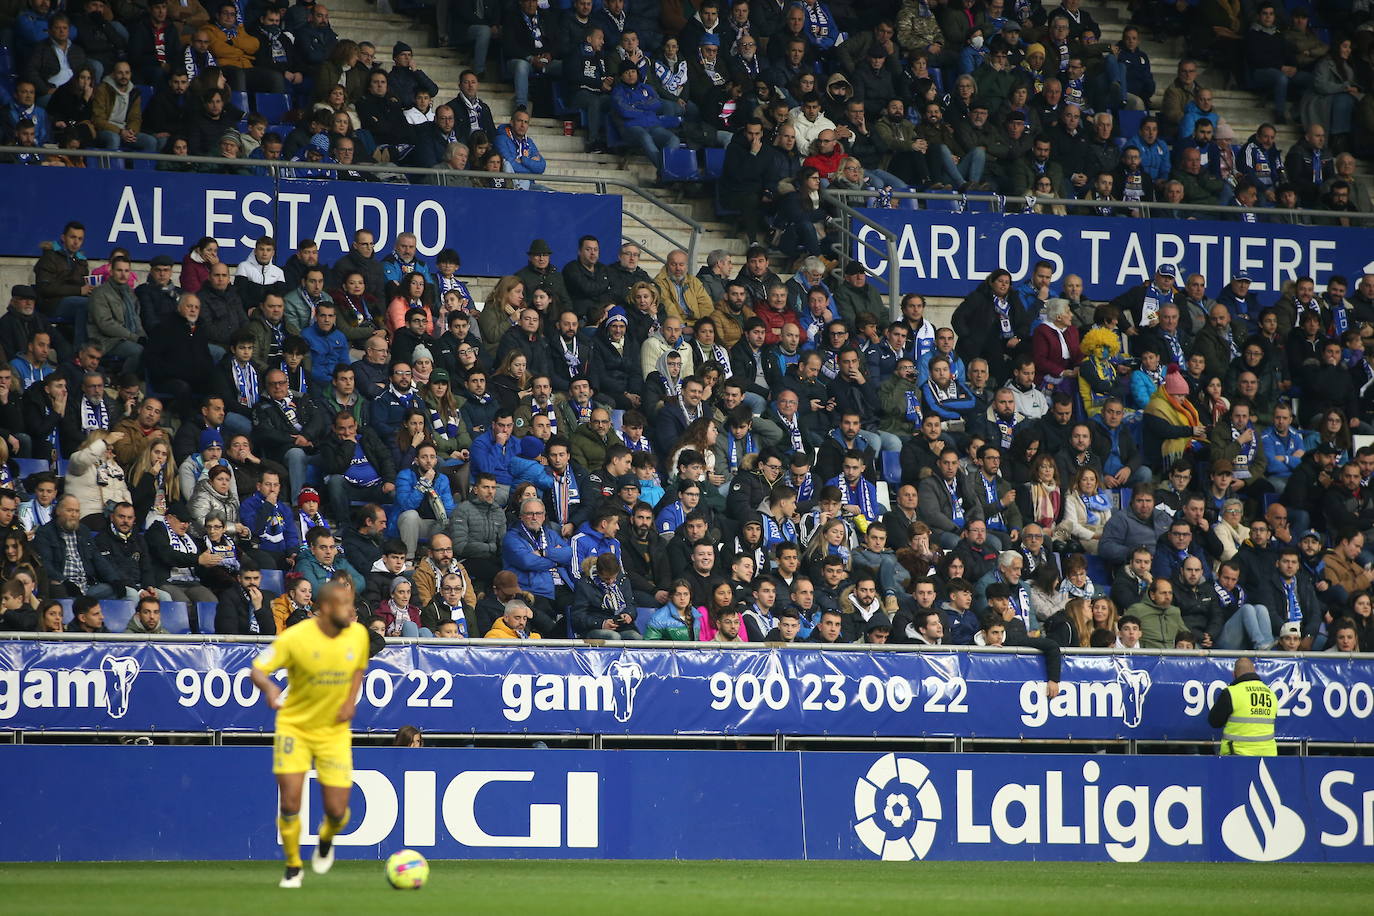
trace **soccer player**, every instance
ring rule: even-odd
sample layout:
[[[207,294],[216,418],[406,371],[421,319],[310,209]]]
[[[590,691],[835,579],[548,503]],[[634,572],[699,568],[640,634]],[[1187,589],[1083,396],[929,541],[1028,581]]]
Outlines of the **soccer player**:
[[[281,888],[301,888],[302,874],[299,815],[306,772],[314,765],[320,782],[325,812],[311,864],[313,872],[324,875],[333,864],[333,839],[349,822],[348,800],[351,788],[351,721],[369,655],[369,641],[366,629],[355,621],[351,589],[342,583],[328,582],[318,592],[316,618],[285,630],[255,661],[251,672],[253,683],[261,690],[270,708],[277,710],[273,759],[280,797],[279,827],[286,863]],[[268,676],[285,668],[289,690],[286,694]]]

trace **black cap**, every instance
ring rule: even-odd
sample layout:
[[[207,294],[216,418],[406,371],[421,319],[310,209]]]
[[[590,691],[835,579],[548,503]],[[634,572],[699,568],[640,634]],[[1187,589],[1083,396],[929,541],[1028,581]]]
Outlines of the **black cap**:
[[[12,298],[17,299],[37,300],[37,296],[35,288],[33,286],[25,284],[14,285],[12,292]]]
[[[985,100],[979,97],[976,97],[971,100],[968,106],[969,110],[971,111],[975,109],[989,110],[989,105]]]
[[[1341,452],[1336,446],[1330,443],[1323,442],[1315,448],[1315,454],[1322,455],[1338,456]]]
[[[628,472],[616,478],[615,485],[615,489],[618,490],[631,485],[637,489],[641,489],[639,478],[632,472]]]
[[[182,521],[190,521],[191,519],[187,504],[183,501],[178,500],[170,503],[165,510],[165,515],[169,516],[173,516]]]
[[[535,256],[552,255],[552,250],[548,242],[545,239],[539,238],[532,241],[527,252],[527,256]]]
[[[892,626],[892,621],[885,612],[877,611],[868,621],[865,628],[865,632],[871,632],[877,629],[884,628],[891,630]]]
[[[843,272],[844,276],[852,276],[866,273],[863,266],[858,260],[850,260],[846,265]]]

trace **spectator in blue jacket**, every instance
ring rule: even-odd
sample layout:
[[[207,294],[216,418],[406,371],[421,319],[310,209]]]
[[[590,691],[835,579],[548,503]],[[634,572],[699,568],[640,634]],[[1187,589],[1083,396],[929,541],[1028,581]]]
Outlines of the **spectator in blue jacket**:
[[[247,530],[262,551],[272,556],[280,570],[289,569],[294,563],[300,544],[300,536],[295,520],[295,511],[280,499],[281,484],[279,472],[266,468],[261,473],[255,492],[242,502],[240,509],[240,522]]]
[[[327,391],[331,385],[335,366],[351,364],[347,338],[336,328],[336,310],[333,303],[322,303],[316,306],[314,323],[304,329],[301,335],[309,347],[311,359],[309,377],[312,387],[317,391]]]
[[[974,399],[970,392],[952,375],[949,359],[942,355],[934,355],[928,362],[929,377],[921,386],[922,405],[927,414],[935,414],[946,420],[961,419],[974,405]]]
[[[37,97],[34,82],[22,78],[16,84],[12,100],[0,110],[0,134],[12,138],[20,122],[25,120],[32,121],[35,129],[35,142],[40,146],[53,141],[48,113],[36,104]]]
[[[545,172],[547,164],[529,134],[530,116],[527,111],[518,110],[513,113],[510,123],[498,127],[492,144],[501,155],[507,171],[520,175],[540,175]]]
[[[1153,178],[1157,185],[1167,181],[1172,168],[1169,145],[1159,138],[1159,121],[1153,116],[1143,119],[1137,134],[1126,144],[1140,149],[1142,169]]]
[[[425,279],[427,285],[435,282],[433,273],[427,264],[416,256],[417,238],[415,234],[410,232],[403,232],[397,236],[393,252],[383,259],[382,263],[384,276],[387,283],[401,284],[410,273],[420,273]]]
[[[395,527],[411,558],[416,556],[419,537],[429,538],[447,529],[455,510],[455,505],[448,478],[437,471],[438,455],[434,444],[426,443],[418,447],[413,465],[397,474],[395,502],[397,513]]]
[[[1151,99],[1156,90],[1156,86],[1149,57],[1139,46],[1139,32],[1136,26],[1128,25],[1123,29],[1122,40],[1118,45],[1117,60],[1125,74],[1126,82],[1125,91],[1141,103],[1139,107],[1146,110],[1151,108]]]
[[[470,449],[470,457],[472,473],[485,472],[494,475],[498,486],[496,503],[504,505],[507,500],[512,486],[519,481],[533,482],[541,491],[549,491],[552,481],[544,466],[534,461],[520,457],[517,443],[511,441],[514,424],[513,414],[510,409],[504,407],[497,410],[490,429],[473,439]]]
[[[659,115],[664,103],[653,89],[639,82],[639,69],[627,60],[621,64],[619,82],[611,92],[615,117],[626,140],[639,145],[649,160],[662,173],[662,151],[677,149],[680,145],[679,139]]]
[[[1281,402],[1273,409],[1272,424],[1260,437],[1266,460],[1265,476],[1277,493],[1282,494],[1295,470],[1306,453],[1304,437],[1292,428],[1293,418],[1292,408],[1285,402]]]
[[[527,498],[519,506],[519,522],[507,530],[502,540],[502,562],[505,568],[516,571],[519,589],[535,596],[536,609],[554,619],[560,616],[556,608],[570,606],[573,595],[571,586],[575,581],[571,571],[572,552],[570,546],[552,526],[545,525],[546,509],[541,499]]]
[[[1272,205],[1276,199],[1276,188],[1286,180],[1282,152],[1276,144],[1276,128],[1272,124],[1262,123],[1243,146],[1236,163],[1243,177],[1249,179],[1261,193],[1266,205]]]
[[[622,514],[608,502],[604,502],[593,514],[589,521],[583,522],[571,539],[572,560],[571,569],[575,578],[580,579],[584,577],[583,569],[588,560],[608,553],[621,560],[621,547],[617,537]]]
[[[423,402],[414,386],[411,365],[405,362],[397,362],[392,365],[389,385],[372,402],[370,413],[370,424],[381,439],[388,440],[393,439],[409,411],[423,406]]]

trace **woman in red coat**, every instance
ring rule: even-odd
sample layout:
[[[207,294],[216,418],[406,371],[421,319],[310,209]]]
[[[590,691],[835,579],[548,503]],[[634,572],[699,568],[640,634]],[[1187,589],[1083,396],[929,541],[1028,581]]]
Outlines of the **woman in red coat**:
[[[1073,327],[1071,306],[1067,300],[1055,299],[1048,303],[1045,310],[1045,320],[1032,334],[1032,352],[1037,375],[1047,384],[1058,386],[1062,383],[1077,376],[1077,367],[1082,358],[1078,328]]]

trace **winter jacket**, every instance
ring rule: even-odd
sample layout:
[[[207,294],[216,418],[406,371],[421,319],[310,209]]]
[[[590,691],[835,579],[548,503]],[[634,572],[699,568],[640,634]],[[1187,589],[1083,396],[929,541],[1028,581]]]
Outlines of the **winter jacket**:
[[[205,521],[210,513],[215,512],[222,515],[226,524],[236,524],[239,519],[239,504],[232,489],[227,494],[221,495],[213,489],[208,478],[201,478],[198,482],[189,502],[189,508],[191,516],[191,533],[196,536],[203,536]]]
[[[1156,542],[1168,527],[1170,515],[1156,508],[1149,520],[1141,520],[1130,508],[1114,513],[1105,526],[1099,544],[1098,554],[1109,563],[1124,564],[1128,562],[1132,549],[1141,546],[1149,547],[1153,553]]]
[[[608,591],[594,574],[583,578],[577,584],[570,610],[570,621],[573,632],[580,637],[584,637],[592,631],[602,629],[605,621],[613,615],[602,603]],[[612,587],[617,588],[625,604],[622,611],[636,617],[633,592],[627,576],[620,574]]]
[[[146,336],[140,314],[140,309],[133,293],[126,285],[107,282],[96,288],[88,299],[87,330],[87,340],[101,347],[104,352],[108,352],[121,341],[137,342]]]
[[[1154,649],[1173,649],[1176,636],[1188,630],[1182,618],[1179,608],[1172,605],[1161,607],[1148,597],[1129,607],[1125,613],[1140,618],[1142,634],[1140,641],[1140,647]]]
[[[649,640],[692,641],[702,640],[702,626],[707,623],[705,607],[689,607],[690,623],[683,620],[678,611],[671,603],[667,603],[653,613],[644,628],[644,637]]]
[[[553,574],[556,570],[562,584],[569,587],[576,581],[571,572],[572,551],[567,541],[562,538],[559,532],[548,526],[544,528],[547,547],[542,555],[536,551],[534,541],[522,525],[506,531],[502,541],[502,560],[505,568],[515,571],[520,588],[541,597],[552,599],[555,593]]]
[[[427,500],[425,490],[420,487],[418,475],[414,467],[409,467],[399,473],[395,479],[396,488],[394,506],[396,514],[411,510],[419,512],[422,517],[427,517],[422,510]],[[455,506],[448,478],[443,474],[436,471],[431,487],[432,491],[438,495],[447,516],[451,518],[455,510]]]
[[[43,525],[35,532],[31,544],[45,570],[50,571],[50,575],[54,583],[66,581],[64,570],[64,559],[66,551],[62,531],[54,520]],[[78,524],[75,534],[78,551],[88,584],[98,582],[95,562],[96,556],[95,543],[88,528]]]
[[[95,562],[97,577],[100,581],[114,586],[116,590],[132,588],[140,589],[154,585],[152,559],[144,536],[135,530],[127,539],[120,536],[110,527],[95,536]]]
[[[496,444],[493,431],[489,429],[473,439],[470,451],[471,465],[474,471],[492,473],[499,485],[511,486],[520,481],[533,482],[541,491],[549,489],[550,480],[544,466],[518,455],[518,440],[512,437],[503,445]]]
[[[126,482],[123,469],[115,462],[113,453],[108,455],[106,441],[101,440],[72,454],[65,482],[65,494],[78,497],[81,516],[104,513],[107,502],[132,501],[131,494]]]
[[[332,569],[328,569],[321,565],[308,548],[303,547],[298,554],[294,570],[312,582],[314,593],[318,595],[323,585],[328,582],[334,573],[340,571],[346,572],[352,580],[356,594],[362,594],[366,584],[363,577],[349,561],[341,555],[337,555]]]
[[[476,559],[487,559],[499,556],[506,529],[506,516],[504,510],[497,505],[471,498],[458,504],[453,515],[451,528],[455,557]]]

